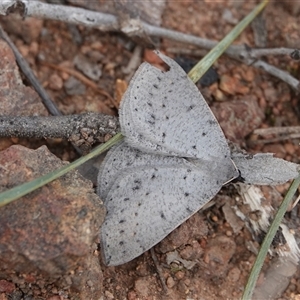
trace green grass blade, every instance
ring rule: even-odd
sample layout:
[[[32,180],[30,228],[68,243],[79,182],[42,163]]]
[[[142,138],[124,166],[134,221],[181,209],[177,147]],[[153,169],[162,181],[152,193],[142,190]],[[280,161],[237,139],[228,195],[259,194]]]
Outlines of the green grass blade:
[[[120,132],[106,143],[95,148],[88,154],[65,166],[29,182],[23,184],[11,189],[1,193],[0,196],[0,207],[5,205],[21,197],[54,180],[65,174],[70,171],[78,167],[90,159],[104,152],[123,138]]]
[[[255,262],[251,270],[249,278],[242,297],[242,300],[250,300],[252,295],[261,269],[268,251],[277,231],[287,209],[290,204],[292,199],[298,188],[300,184],[300,176],[298,176],[293,182],[290,187],[276,214],[274,219],[265,237],[258,254]]]
[[[192,81],[195,83],[202,77],[213,64],[241,33],[253,20],[262,10],[268,4],[269,0],[264,0],[263,2],[256,6],[250,14],[245,17],[242,21],[238,23],[226,37],[212,49],[210,51],[199,63],[194,66],[192,70],[188,74]]]

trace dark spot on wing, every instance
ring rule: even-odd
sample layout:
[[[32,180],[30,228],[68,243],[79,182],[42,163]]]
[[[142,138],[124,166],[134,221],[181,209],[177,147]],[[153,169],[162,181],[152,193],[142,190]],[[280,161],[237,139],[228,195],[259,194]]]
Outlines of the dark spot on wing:
[[[152,125],[156,124],[155,123],[155,121],[149,120],[147,122]]]
[[[122,234],[124,233],[124,230],[120,230],[119,233]]]
[[[168,116],[164,117],[167,119],[165,120],[169,120],[169,117]]]
[[[119,221],[119,224],[121,224],[125,222],[127,222],[123,219]]]
[[[162,104],[162,107],[165,108],[167,106],[164,104]]]
[[[137,108],[134,109],[137,113],[138,109]]]
[[[125,201],[129,201],[129,200],[128,196],[127,198],[122,199]]]
[[[194,212],[188,207],[186,207],[186,211],[189,213],[190,213]]]
[[[183,179],[186,180],[187,176],[184,176]]]
[[[134,183],[137,185],[132,188],[133,191],[138,190],[139,190],[141,185],[141,181],[136,179],[135,181],[134,179]]]
[[[162,147],[160,145],[156,145],[155,147],[157,151],[161,151]]]
[[[147,101],[148,106],[152,107],[152,103],[148,102]]]
[[[168,90],[169,93],[174,92],[172,90]]]
[[[154,174],[152,174],[151,179],[157,178],[156,177],[156,175]]]
[[[184,195],[186,197],[188,197],[190,194],[186,192]]]
[[[187,169],[187,172],[190,173],[191,171],[191,169]]]
[[[158,86],[155,84],[153,84],[153,87],[156,89],[158,89]]]
[[[147,196],[151,193],[147,192],[146,191],[145,196]]]
[[[139,201],[138,206],[141,206],[141,202],[140,203]]]
[[[217,122],[213,120],[212,120],[208,120],[208,123],[211,125],[213,125]]]
[[[119,243],[120,246],[124,245],[124,243],[125,242],[121,241]]]
[[[195,106],[196,105],[190,105],[187,110],[188,112],[192,110]]]
[[[195,149],[196,149],[196,145],[193,145],[192,148]]]
[[[206,136],[206,133],[204,132],[203,131],[202,136]]]
[[[156,78],[160,81],[161,81],[161,78],[159,77]]]
[[[162,136],[164,139],[166,136],[166,135],[163,131]]]
[[[149,92],[149,94],[152,98],[153,94],[153,93]]]
[[[135,216],[138,216],[138,213],[136,211]]]
[[[166,218],[163,212],[161,212],[160,216],[162,219],[166,219]]]
[[[139,89],[139,86],[137,86],[137,89]]]

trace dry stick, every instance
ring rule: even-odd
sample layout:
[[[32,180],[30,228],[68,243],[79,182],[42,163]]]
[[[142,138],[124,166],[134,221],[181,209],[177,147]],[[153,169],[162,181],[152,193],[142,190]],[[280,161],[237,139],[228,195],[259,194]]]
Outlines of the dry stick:
[[[159,263],[154,251],[154,247],[153,246],[150,250],[151,256],[157,270],[157,272],[159,276],[162,286],[164,293],[167,294],[168,292],[168,288],[165,282],[165,278],[164,278],[162,269]]]
[[[283,136],[276,138],[260,140],[250,140],[246,143],[249,145],[267,144],[273,143],[277,143],[282,141],[294,139],[298,139],[300,138],[300,134],[290,134],[286,136]]]
[[[263,136],[275,134],[291,134],[293,133],[300,134],[300,126],[287,126],[283,127],[277,127],[267,128],[255,129],[253,133],[258,135]]]
[[[0,14],[6,15],[14,11],[18,4],[19,12],[21,5],[24,18],[27,16],[45,19],[57,20],[65,22],[97,28],[102,31],[122,31],[116,16],[110,14],[95,12],[80,8],[61,5],[48,4],[36,1],[12,0],[8,0],[4,3],[0,3]],[[285,48],[267,49],[251,49],[244,46],[230,46],[225,52],[227,55],[248,65],[255,63],[254,67],[261,68],[291,85],[296,91],[300,91],[300,86],[299,81],[286,72],[260,61],[255,62],[255,59],[265,55],[289,55],[294,59],[300,59],[299,50]],[[151,36],[165,38],[197,46],[209,50],[213,48],[218,42],[205,39],[176,31],[155,26],[149,24],[141,21],[140,24],[145,33]]]
[[[280,127],[264,128],[254,130],[253,135],[258,135],[264,137],[271,135],[281,135],[281,136],[274,138],[259,140],[249,140],[248,143],[249,144],[253,145],[262,144],[272,143],[292,139],[296,139],[300,138],[300,126],[288,126],[284,127]]]
[[[102,142],[107,141],[108,138],[113,136],[120,131],[120,125],[117,117],[96,113],[88,113],[84,114],[63,116],[29,116],[31,117],[19,116],[15,117],[11,116],[0,116],[0,137],[8,137],[15,136],[13,137],[42,138],[61,138],[78,142],[79,140],[91,143],[98,141]]]

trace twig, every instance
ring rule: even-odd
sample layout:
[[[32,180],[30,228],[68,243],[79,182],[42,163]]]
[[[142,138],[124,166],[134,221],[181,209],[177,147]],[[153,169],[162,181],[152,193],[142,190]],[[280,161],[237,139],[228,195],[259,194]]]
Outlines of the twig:
[[[300,134],[300,126],[287,126],[283,127],[275,127],[269,128],[255,129],[253,133],[261,136],[264,136],[276,134],[277,135],[282,134],[286,135],[287,134],[291,134],[293,133]]]
[[[110,138],[120,131],[119,122],[117,117],[95,113],[85,113],[87,114],[62,116],[51,116],[45,117],[33,116],[27,117],[19,116],[15,117],[11,116],[0,116],[0,137],[51,138],[61,138],[66,139],[72,142],[77,146],[81,148],[84,152],[88,152],[93,144],[97,142],[105,142]]]
[[[161,282],[164,293],[167,294],[168,292],[168,288],[165,282],[165,280],[163,274],[162,269],[158,261],[154,251],[154,247],[153,246],[150,250],[151,256],[154,263]]]
[[[27,16],[45,19],[57,20],[65,22],[97,28],[103,31],[124,31],[124,27],[121,27],[116,16],[110,14],[95,12],[80,8],[61,5],[48,4],[36,1],[14,0],[8,0],[0,4],[0,14],[6,15],[15,11],[20,12],[25,17]],[[299,50],[295,49],[282,48],[270,49],[252,49],[243,45],[237,45],[229,47],[225,53],[232,58],[240,61],[248,65],[253,64],[255,67],[262,68],[267,72],[291,85],[298,93],[300,89],[299,81],[286,72],[260,61],[254,61],[264,55],[289,55],[294,59],[300,59]],[[197,37],[192,35],[181,33],[177,31],[151,25],[140,20],[141,30],[150,36],[170,39],[176,41],[193,45],[209,50],[213,48],[218,42]]]
[[[277,68],[263,61],[259,60],[255,62],[254,61],[253,66],[257,68],[262,69],[275,77],[279,78],[280,79],[290,85],[295,91],[299,91],[300,89],[300,85],[299,80],[296,79],[288,73]]]
[[[286,136],[282,136],[275,138],[270,139],[254,140],[250,140],[246,143],[249,145],[253,145],[264,144],[276,143],[287,140],[294,139],[298,139],[300,138],[300,134],[299,133],[297,134],[290,134]]]

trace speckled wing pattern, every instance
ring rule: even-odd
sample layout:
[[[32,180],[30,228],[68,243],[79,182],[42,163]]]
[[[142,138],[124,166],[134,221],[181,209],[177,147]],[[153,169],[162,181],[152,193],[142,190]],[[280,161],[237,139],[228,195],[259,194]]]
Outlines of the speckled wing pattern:
[[[101,229],[101,248],[104,260],[107,265],[117,265],[125,263],[133,259],[152,247],[160,241],[173,230],[195,213],[221,189],[223,183],[218,180],[217,170],[212,170],[207,162],[202,168],[183,158],[169,157],[141,152],[122,143],[110,151],[109,158],[104,164],[104,168],[99,175],[98,180],[107,182],[108,189],[99,188],[99,194],[105,196],[104,201],[107,211],[107,215]],[[105,176],[109,170],[113,170],[112,176]],[[130,163],[130,167],[125,166]],[[134,157],[138,158],[132,161]]]

